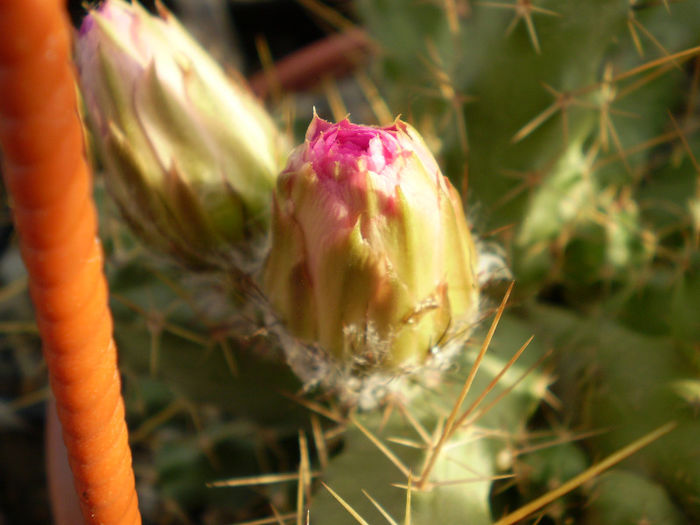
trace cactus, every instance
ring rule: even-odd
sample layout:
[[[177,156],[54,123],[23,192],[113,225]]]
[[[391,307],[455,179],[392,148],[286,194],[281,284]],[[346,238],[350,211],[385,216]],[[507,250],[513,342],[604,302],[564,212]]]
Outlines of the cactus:
[[[591,459],[612,452],[657,423],[676,418],[680,426],[667,438],[637,455],[634,475],[601,481],[601,490],[613,483],[626,483],[631,499],[656,493],[648,519],[667,520],[698,516],[697,457],[692,451],[698,424],[694,389],[698,375],[697,230],[696,206],[700,174],[697,163],[697,111],[692,101],[697,93],[698,4],[688,1],[664,8],[660,2],[550,2],[473,3],[469,15],[434,4],[406,5],[390,1],[360,3],[385,52],[377,67],[389,100],[411,105],[417,123],[439,131],[449,174],[456,177],[468,170],[469,195],[483,207],[482,226],[489,229],[515,224],[507,236],[516,279],[529,288],[520,297],[530,296],[523,312],[532,331],[556,348],[558,381],[554,386],[575,429],[612,429],[587,439]],[[608,493],[584,513],[588,522],[615,523],[630,519]],[[521,478],[550,471],[556,465],[547,453],[522,470]],[[405,88],[405,84],[435,88],[436,98],[430,101]],[[543,491],[555,478],[535,480],[524,494],[529,498],[538,484]],[[560,307],[543,309],[536,299],[553,296]],[[423,70],[410,66],[417,55],[427,64]],[[569,459],[581,454],[581,449],[570,445]]]
[[[673,421],[676,428],[595,479],[538,511],[556,521],[584,523],[681,523],[700,520],[700,458],[697,453],[700,359],[700,133],[700,2],[639,0],[562,0],[446,1],[358,0],[354,5],[375,51],[371,60],[340,85],[354,122],[378,112],[376,124],[391,124],[377,108],[386,107],[416,128],[461,196],[476,240],[481,286],[493,271],[488,265],[504,253],[515,280],[509,309],[496,311],[495,333],[487,329],[504,288],[498,282],[479,290],[481,322],[447,371],[396,388],[373,409],[358,411],[322,388],[308,391],[284,362],[284,353],[259,296],[241,302],[231,276],[169,266],[131,233],[97,184],[116,327],[145,517],[186,522],[245,522],[273,515],[318,525],[352,523],[492,523],[542,497],[654,429]],[[312,113],[309,95],[322,115],[327,107],[338,110],[338,99],[313,93],[282,101],[296,106],[296,144],[301,144]],[[26,297],[0,300],[9,320],[25,320]],[[11,249],[0,264],[2,283],[17,278]],[[269,275],[259,280],[271,303],[281,300]],[[360,88],[369,100],[351,96]]]
[[[591,507],[587,517],[587,523],[638,523],[643,520],[652,523],[659,523],[680,524],[684,523],[683,517],[669,499],[663,488],[646,478],[623,470],[611,470],[600,478],[592,490],[591,499]]]

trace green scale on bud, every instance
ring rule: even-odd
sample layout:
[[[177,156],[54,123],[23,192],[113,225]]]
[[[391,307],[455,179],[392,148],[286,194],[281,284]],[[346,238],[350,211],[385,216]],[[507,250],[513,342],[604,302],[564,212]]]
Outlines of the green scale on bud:
[[[76,58],[82,91],[97,148],[105,167],[108,187],[126,220],[147,244],[170,254],[183,263],[196,267],[242,265],[253,260],[254,248],[261,244],[269,227],[270,197],[277,173],[283,167],[286,144],[269,115],[243,84],[232,81],[174,18],[161,7],[161,18],[152,16],[139,5],[116,0],[109,0],[85,18],[77,43]]]
[[[460,346],[473,325],[478,306],[478,287],[476,279],[476,252],[457,191],[443,175],[419,134],[409,125],[399,120],[387,128],[356,125],[344,120],[334,125],[315,116],[308,130],[305,143],[293,151],[286,169],[279,176],[273,203],[272,242],[263,277],[263,288],[278,318],[295,341],[308,350],[314,349],[356,376],[372,370],[394,374],[420,367],[442,348]],[[300,357],[287,355],[298,374]],[[301,370],[302,378],[315,377]]]

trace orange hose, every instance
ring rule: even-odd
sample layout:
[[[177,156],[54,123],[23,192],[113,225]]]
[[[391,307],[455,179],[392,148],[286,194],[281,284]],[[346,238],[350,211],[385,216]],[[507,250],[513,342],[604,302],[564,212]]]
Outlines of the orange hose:
[[[0,0],[0,143],[3,155],[3,174],[10,197],[22,255],[29,274],[30,288],[68,456],[85,523],[108,525],[132,525],[141,523],[134,481],[115,346],[112,335],[112,321],[108,306],[101,247],[97,234],[96,210],[92,197],[91,173],[85,159],[82,129],[77,110],[74,74],[70,58],[71,32],[63,0]]]

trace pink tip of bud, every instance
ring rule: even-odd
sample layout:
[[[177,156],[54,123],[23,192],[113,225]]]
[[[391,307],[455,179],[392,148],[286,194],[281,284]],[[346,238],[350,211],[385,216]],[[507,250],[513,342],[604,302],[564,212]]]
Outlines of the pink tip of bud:
[[[383,127],[368,126],[355,124],[346,119],[334,124],[315,116],[306,134],[306,146],[303,161],[310,162],[320,182],[329,188],[337,185],[338,193],[344,193],[341,188],[352,187],[362,191],[366,190],[368,172],[375,190],[384,196],[383,208],[385,212],[391,213],[396,209],[395,190],[400,185],[403,161],[402,157],[411,157],[412,151],[403,148],[401,135],[406,133],[399,122]]]
[[[135,18],[133,14],[130,10],[130,6],[124,4],[113,0],[107,0],[95,9],[90,11],[87,16],[83,19],[79,32],[81,37],[89,33],[95,26],[95,21],[94,12],[101,16],[120,27],[127,28],[132,24]]]
[[[83,20],[80,26],[79,31],[79,37],[83,37],[91,31],[94,26],[95,22],[93,16],[89,13]]]
[[[96,18],[99,17],[108,22],[110,26],[120,38],[121,44],[143,62],[148,63],[152,58],[154,51],[142,26],[142,22],[133,6],[120,0],[107,0],[97,8],[91,11],[82,21],[79,32],[79,52],[85,53],[84,48],[91,49],[94,55],[99,44],[100,32]]]
[[[358,169],[358,164],[363,164],[366,169],[382,176],[397,177],[396,170],[389,169],[401,152],[401,147],[397,138],[398,128],[396,124],[384,127],[377,127],[354,124],[345,119],[335,124],[330,123],[315,116],[306,138],[309,143],[310,159],[320,178],[330,177],[335,179],[351,173]]]

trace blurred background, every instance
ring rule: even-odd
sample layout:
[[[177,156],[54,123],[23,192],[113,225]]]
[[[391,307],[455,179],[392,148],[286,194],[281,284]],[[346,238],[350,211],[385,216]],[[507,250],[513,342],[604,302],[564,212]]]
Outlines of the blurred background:
[[[515,479],[492,483],[483,506],[495,517],[550,490],[605,456],[672,418],[680,425],[671,435],[595,483],[559,501],[531,519],[540,523],[698,523],[700,519],[700,250],[700,50],[700,2],[649,0],[534,1],[406,0],[230,0],[179,0],[165,3],[227,70],[242,73],[295,143],[301,141],[314,107],[321,117],[337,120],[349,113],[355,123],[387,124],[398,114],[418,128],[461,194],[484,252],[506,261],[517,284],[498,351],[513,353],[526,337],[536,334],[529,361],[545,356],[540,377],[549,390],[527,404],[504,407],[493,423],[508,421],[510,435],[490,449],[493,473],[515,473]],[[184,274],[151,254],[127,232],[98,180],[96,189],[121,356],[136,471],[145,523],[236,523],[269,517],[270,505],[294,513],[295,487],[211,489],[205,485],[215,479],[294,470],[299,462],[298,430],[326,432],[328,452],[309,445],[315,465],[325,453],[339,461],[356,449],[332,424],[316,422],[301,405],[278,393],[296,392],[300,386],[261,333],[234,334],[225,284]],[[0,194],[0,524],[50,523],[44,468],[43,433],[48,392],[44,365],[6,199]],[[485,290],[484,320],[502,297],[505,284],[496,282]],[[84,1],[68,2],[76,28],[84,14]],[[339,515],[326,514],[327,524],[351,520],[334,501]],[[357,484],[367,488],[376,473],[370,470]],[[342,484],[342,473],[332,469],[327,480]]]

